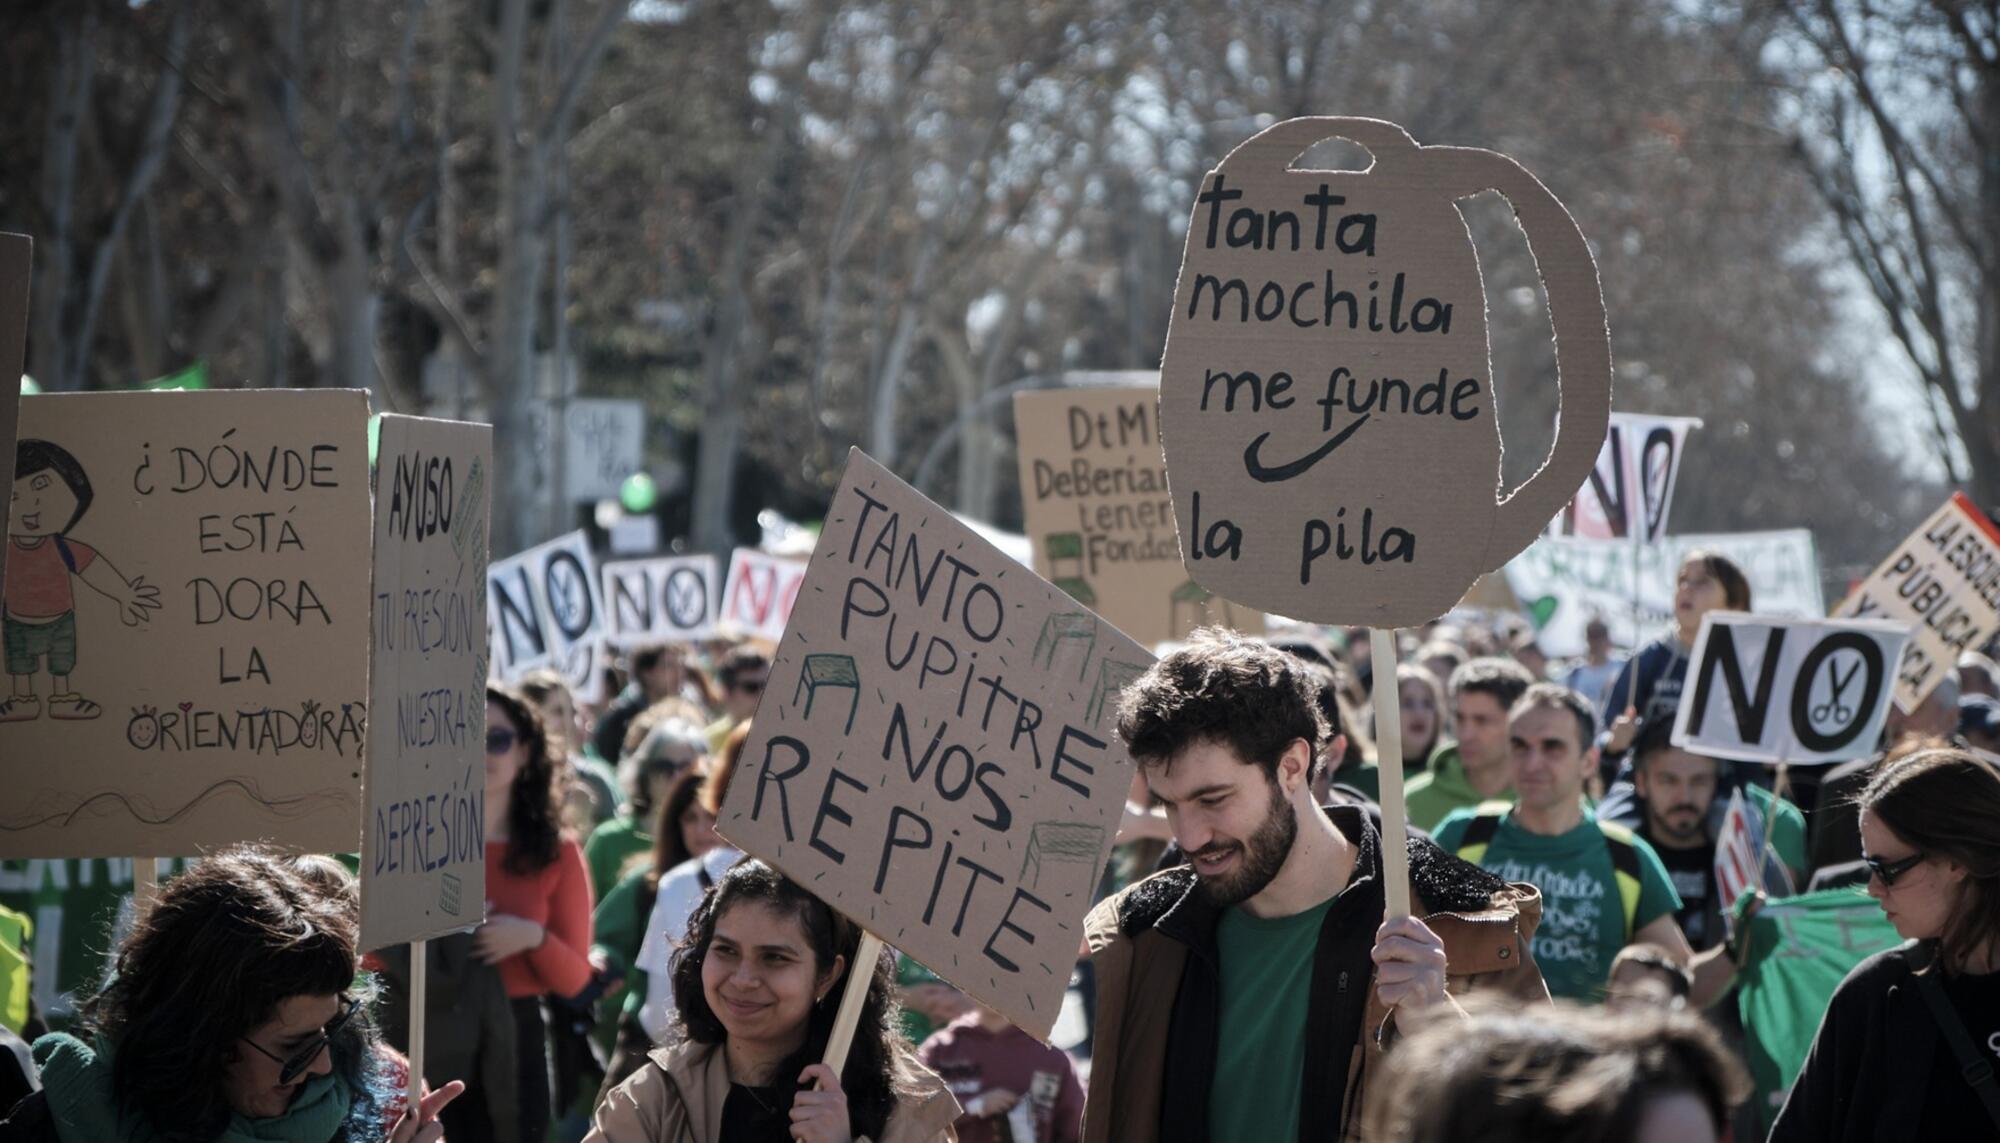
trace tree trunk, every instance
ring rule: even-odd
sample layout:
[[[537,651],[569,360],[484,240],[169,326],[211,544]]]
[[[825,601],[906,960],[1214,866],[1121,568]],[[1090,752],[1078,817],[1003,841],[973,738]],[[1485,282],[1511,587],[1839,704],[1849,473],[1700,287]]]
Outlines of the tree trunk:
[[[499,267],[489,334],[487,383],[489,411],[494,424],[495,469],[503,475],[505,499],[511,510],[493,520],[493,543],[497,552],[513,552],[529,546],[539,532],[537,508],[546,502],[546,477],[537,467],[530,407],[535,395],[534,347],[542,251],[536,210],[540,197],[533,162],[527,162],[520,136],[523,93],[527,0],[503,0],[494,97],[493,139],[499,166]]]

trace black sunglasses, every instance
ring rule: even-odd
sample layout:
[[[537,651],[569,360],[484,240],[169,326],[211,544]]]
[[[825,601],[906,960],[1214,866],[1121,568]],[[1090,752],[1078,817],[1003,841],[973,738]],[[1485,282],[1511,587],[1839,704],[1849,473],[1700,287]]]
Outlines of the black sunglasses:
[[[732,683],[734,688],[748,694],[760,694],[765,688],[766,680],[743,680]]]
[[[344,1009],[322,1028],[321,1033],[288,1057],[281,1058],[247,1037],[241,1038],[267,1058],[282,1065],[277,1086],[287,1086],[312,1066],[317,1057],[326,1049],[331,1040],[352,1018],[361,1006],[362,1000],[357,997],[347,1001]]]
[[[1923,853],[1915,853],[1908,857],[1897,861],[1886,862],[1874,857],[1863,857],[1863,863],[1873,876],[1878,877],[1885,888],[1891,888],[1899,878],[1926,859]]]
[[[490,755],[505,753],[513,748],[517,739],[517,734],[511,727],[503,726],[488,727],[486,735],[486,752]]]

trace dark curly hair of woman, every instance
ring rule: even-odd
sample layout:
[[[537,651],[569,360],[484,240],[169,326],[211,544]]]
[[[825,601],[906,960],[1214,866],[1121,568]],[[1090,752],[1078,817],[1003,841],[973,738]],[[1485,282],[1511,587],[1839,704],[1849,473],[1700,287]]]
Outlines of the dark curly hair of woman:
[[[520,741],[527,745],[528,756],[513,779],[507,813],[509,837],[503,867],[510,873],[527,876],[545,869],[557,859],[560,842],[560,820],[554,768],[549,749],[546,727],[536,707],[511,688],[489,685],[486,692],[488,702],[502,709]]]
[[[721,1045],[727,1033],[706,998],[701,973],[721,915],[747,902],[798,919],[813,951],[815,973],[823,972],[837,956],[845,957],[848,967],[827,991],[825,1000],[812,1008],[804,1044],[774,1072],[783,1106],[790,1106],[800,1072],[823,1057],[860,941],[861,930],[810,893],[760,861],[746,860],[732,867],[713,885],[690,916],[687,935],[672,957],[670,971],[680,1035],[698,1044]],[[910,1047],[902,1032],[894,981],[893,956],[885,953],[870,967],[871,979],[841,1081],[848,1102],[851,1135],[880,1138],[900,1095],[909,1094],[913,1084],[906,1062]]]
[[[203,1139],[218,1137],[232,1116],[224,1078],[244,1036],[274,1018],[281,1002],[296,996],[352,996],[358,965],[356,919],[346,903],[305,880],[282,855],[258,847],[239,845],[198,861],[166,884],[156,903],[142,912],[116,954],[114,975],[82,1008],[82,1034],[116,1047],[112,1090],[120,1103],[167,1137]],[[365,1005],[330,1041],[332,1066],[354,1095],[341,1140],[374,1138],[390,1084],[375,1050],[377,1038]]]

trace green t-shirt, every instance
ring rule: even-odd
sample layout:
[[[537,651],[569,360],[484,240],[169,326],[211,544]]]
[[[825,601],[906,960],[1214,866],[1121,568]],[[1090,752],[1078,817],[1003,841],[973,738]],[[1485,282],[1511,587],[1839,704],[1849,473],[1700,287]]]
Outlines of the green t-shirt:
[[[1539,836],[1518,826],[1511,811],[1503,818],[1479,864],[1509,881],[1532,883],[1542,892],[1543,914],[1531,950],[1553,997],[1589,1002],[1600,999],[1614,957],[1629,941],[1624,910],[1609,849],[1598,821],[1586,815],[1574,829],[1557,836]],[[1682,904],[1657,853],[1642,839],[1622,830],[1638,854],[1639,894],[1631,930],[1635,932],[1659,917],[1677,911]],[[1440,847],[1456,853],[1475,809],[1452,812],[1433,833]]]
[[[1257,1143],[1298,1138],[1306,1026],[1315,951],[1322,924],[1336,897],[1303,912],[1286,917],[1259,919],[1236,907],[1225,910],[1218,926],[1221,995],[1216,1060],[1209,1100],[1210,1137],[1213,1143]]]
[[[1476,806],[1489,799],[1474,787],[1466,776],[1458,746],[1451,742],[1435,752],[1426,771],[1410,778],[1406,786],[1406,813],[1409,824],[1434,833],[1440,823],[1455,810]],[[1497,799],[1511,801],[1514,795],[1510,787],[1492,796]]]

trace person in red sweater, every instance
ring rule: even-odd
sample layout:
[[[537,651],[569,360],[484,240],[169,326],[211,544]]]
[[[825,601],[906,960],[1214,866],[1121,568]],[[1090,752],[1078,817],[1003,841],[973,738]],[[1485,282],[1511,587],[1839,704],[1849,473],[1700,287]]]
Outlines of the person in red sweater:
[[[580,844],[561,830],[554,771],[543,721],[534,707],[510,688],[487,687],[485,831],[487,919],[473,934],[474,955],[497,967],[512,1005],[517,1035],[520,1139],[539,1142],[546,1134],[552,1111],[543,998],[577,996],[590,983],[593,970],[588,955],[592,939],[592,889]]]
[[[960,1143],[1078,1143],[1085,1095],[1072,1061],[1063,1050],[1039,1042],[992,1009],[978,1005],[925,1040],[918,1052],[920,1061],[940,1075],[965,1112],[954,1125]]]

